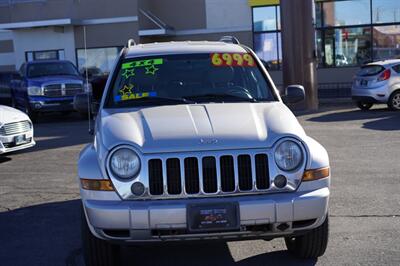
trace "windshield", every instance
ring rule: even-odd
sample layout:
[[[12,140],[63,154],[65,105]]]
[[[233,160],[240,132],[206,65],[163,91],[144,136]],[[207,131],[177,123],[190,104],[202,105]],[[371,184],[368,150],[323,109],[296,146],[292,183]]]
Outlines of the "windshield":
[[[65,75],[69,75],[78,76],[79,74],[75,68],[72,63],[64,62],[54,62],[50,63],[35,63],[28,66],[27,75],[27,76],[31,78],[44,76]]]
[[[106,107],[130,107],[135,106],[173,104],[216,102],[243,102],[274,101],[275,97],[269,84],[257,66],[251,54],[216,54],[193,54],[169,55],[127,59],[122,62],[119,72],[115,76],[113,85],[109,91]]]

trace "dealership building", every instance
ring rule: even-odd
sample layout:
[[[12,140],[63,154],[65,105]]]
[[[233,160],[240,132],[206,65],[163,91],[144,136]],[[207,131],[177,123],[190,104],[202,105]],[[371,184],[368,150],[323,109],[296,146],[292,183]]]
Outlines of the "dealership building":
[[[272,77],[278,85],[282,84],[281,62],[284,58],[281,47],[281,24],[279,0],[94,0],[0,0],[0,71],[18,70],[22,63],[33,60],[56,59],[65,59],[71,61],[81,70],[85,65],[103,72],[109,71],[117,54],[127,42],[131,38],[140,43],[189,40],[217,40],[223,35],[234,35],[243,43],[253,48],[260,57],[268,64]],[[339,97],[348,95],[352,79],[359,66],[372,61],[400,57],[400,0],[315,0],[315,48],[318,61],[318,80],[321,97]],[[87,46],[87,58],[84,50]]]

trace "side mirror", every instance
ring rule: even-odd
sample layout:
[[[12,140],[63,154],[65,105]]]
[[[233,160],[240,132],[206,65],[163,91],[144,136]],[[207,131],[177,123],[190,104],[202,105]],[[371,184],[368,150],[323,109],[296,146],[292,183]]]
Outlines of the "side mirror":
[[[286,103],[287,103],[291,104],[300,102],[304,100],[305,100],[305,91],[303,86],[299,85],[289,85],[285,90],[285,92],[283,96],[282,95],[282,100]]]

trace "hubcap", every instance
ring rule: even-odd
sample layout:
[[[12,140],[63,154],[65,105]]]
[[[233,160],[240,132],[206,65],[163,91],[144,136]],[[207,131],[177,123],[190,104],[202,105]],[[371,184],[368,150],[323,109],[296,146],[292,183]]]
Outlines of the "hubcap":
[[[400,93],[396,93],[398,94],[395,94],[392,100],[392,106],[396,109],[400,110]]]

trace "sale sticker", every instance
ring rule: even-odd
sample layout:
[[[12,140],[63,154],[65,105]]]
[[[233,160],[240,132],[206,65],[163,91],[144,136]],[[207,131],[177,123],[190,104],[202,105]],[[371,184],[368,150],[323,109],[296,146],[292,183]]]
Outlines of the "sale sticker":
[[[251,54],[245,53],[212,53],[211,56],[211,61],[213,66],[221,67],[222,66],[235,66],[248,67],[252,67],[256,66],[256,64],[254,59]]]

